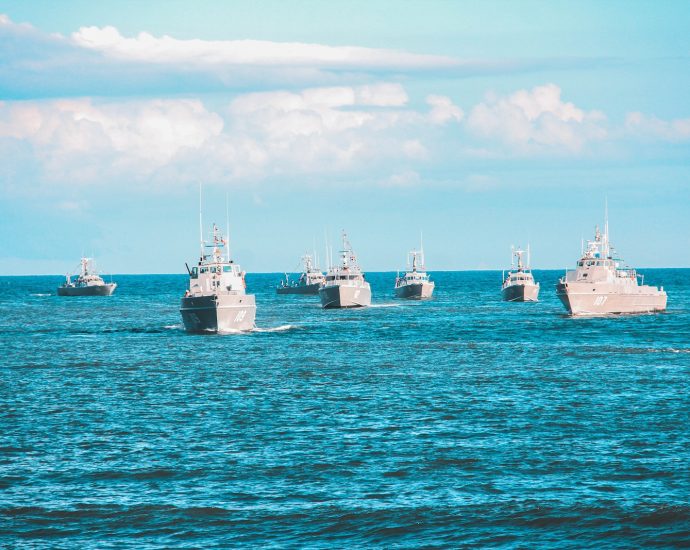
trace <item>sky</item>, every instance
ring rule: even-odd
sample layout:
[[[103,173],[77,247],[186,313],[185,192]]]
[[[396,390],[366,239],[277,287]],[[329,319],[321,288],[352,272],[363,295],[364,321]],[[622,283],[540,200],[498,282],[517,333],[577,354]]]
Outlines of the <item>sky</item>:
[[[96,258],[100,269],[110,273],[185,273],[184,263],[196,261],[199,237],[199,185],[206,231],[213,220],[225,228],[227,196],[233,257],[249,272],[294,271],[303,252],[316,249],[324,266],[326,237],[337,251],[340,231],[345,229],[365,272],[404,268],[407,252],[418,245],[423,231],[427,267],[432,270],[501,269],[510,265],[510,245],[531,246],[533,268],[574,267],[583,238],[591,238],[608,205],[612,241],[626,262],[637,267],[690,267],[690,3],[683,1],[472,2],[422,1],[391,2],[63,1],[0,2],[0,275],[61,274],[75,269],[82,253]]]

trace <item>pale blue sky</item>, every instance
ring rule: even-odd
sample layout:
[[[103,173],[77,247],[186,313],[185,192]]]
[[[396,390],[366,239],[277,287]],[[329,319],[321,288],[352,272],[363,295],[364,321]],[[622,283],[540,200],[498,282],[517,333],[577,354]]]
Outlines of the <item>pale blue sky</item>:
[[[574,265],[581,243],[602,220],[604,197],[608,197],[613,241],[624,258],[637,266],[690,266],[690,6],[685,2],[44,2],[0,2],[0,56],[0,273],[61,273],[73,267],[82,251],[95,255],[104,269],[115,272],[178,272],[197,255],[197,181],[204,181],[206,220],[224,222],[224,194],[230,192],[232,237],[236,259],[249,271],[280,271],[292,268],[314,239],[322,250],[324,229],[334,238],[346,227],[365,270],[393,270],[401,265],[423,229],[429,269],[503,268],[509,260],[509,245],[531,242],[534,267],[557,268]]]

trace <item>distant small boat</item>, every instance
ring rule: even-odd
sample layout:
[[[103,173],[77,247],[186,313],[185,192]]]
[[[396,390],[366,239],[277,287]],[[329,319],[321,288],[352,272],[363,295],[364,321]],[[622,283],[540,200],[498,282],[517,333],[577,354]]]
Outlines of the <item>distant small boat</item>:
[[[524,250],[512,248],[512,258],[517,258],[517,269],[513,270],[514,263],[511,266],[511,270],[508,274],[503,276],[502,293],[502,297],[503,301],[516,302],[537,302],[540,286],[538,282],[535,282],[530,266],[529,255],[529,245],[528,248],[528,259],[526,267],[523,263]]]
[[[291,282],[287,273],[285,274],[285,278],[276,288],[277,295],[278,294],[317,295],[320,289],[325,282],[325,277],[319,268],[314,266],[312,255],[306,254],[302,258],[304,269],[298,281]]]
[[[420,251],[414,250],[409,252],[408,259],[408,264],[411,257],[411,270],[406,271],[402,276],[397,275],[394,289],[396,297],[408,299],[426,299],[431,298],[435,287],[435,282],[431,281],[428,273],[426,272],[423,246],[420,246]]]
[[[370,285],[365,279],[345,232],[343,230],[342,237],[343,246],[341,251],[341,264],[330,267],[326,276],[325,284],[319,290],[320,299],[323,308],[348,308],[365,307],[371,305],[371,290]]]
[[[107,284],[96,272],[92,258],[82,257],[80,264],[80,274],[73,282],[70,274],[66,275],[66,279],[65,283],[57,288],[57,296],[108,296],[112,295],[118,285],[112,282]]]

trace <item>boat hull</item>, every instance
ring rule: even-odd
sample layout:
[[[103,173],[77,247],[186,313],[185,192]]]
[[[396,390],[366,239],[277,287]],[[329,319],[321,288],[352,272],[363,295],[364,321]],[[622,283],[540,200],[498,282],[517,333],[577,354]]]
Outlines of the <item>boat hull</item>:
[[[503,301],[514,302],[537,302],[540,288],[538,285],[524,284],[515,284],[502,288],[502,297]]]
[[[182,297],[180,311],[186,332],[195,333],[214,332],[231,332],[252,330],[255,326],[256,305],[254,295],[231,295],[218,295]]]
[[[350,286],[342,285],[326,286],[319,289],[319,295],[323,309],[339,308],[349,308],[366,307],[371,305],[371,290],[368,284],[364,286]]]
[[[431,298],[435,287],[434,283],[424,282],[426,283],[418,283],[402,285],[395,288],[395,295],[397,298],[408,299],[427,299]]]
[[[636,286],[635,291],[623,292],[614,292],[615,288],[608,285],[563,283],[559,282],[556,286],[557,295],[570,315],[576,316],[649,313],[665,311],[667,302],[667,296],[665,292],[654,287],[646,286]]]
[[[57,296],[111,296],[117,287],[117,283],[109,283],[102,285],[96,285],[77,287],[72,287],[62,286],[57,288]]]
[[[321,286],[319,283],[317,283],[292,287],[280,287],[276,288],[276,293],[282,295],[286,294],[303,295],[317,295]]]

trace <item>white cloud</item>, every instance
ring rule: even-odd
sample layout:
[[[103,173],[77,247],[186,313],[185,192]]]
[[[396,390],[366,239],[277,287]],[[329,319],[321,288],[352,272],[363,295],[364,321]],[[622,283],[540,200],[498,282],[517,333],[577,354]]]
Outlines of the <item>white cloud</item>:
[[[452,100],[448,97],[436,95],[429,95],[426,99],[426,103],[432,107],[428,117],[434,124],[444,124],[452,120],[459,122],[464,118],[464,112],[460,108],[453,104]]]
[[[71,37],[74,43],[84,48],[95,50],[117,59],[156,63],[199,63],[207,65],[302,66],[312,66],[336,68],[352,68],[357,67],[411,69],[420,68],[445,68],[458,66],[457,60],[444,56],[414,54],[400,51],[349,46],[336,47],[324,45],[292,42],[285,43],[257,40],[218,40],[214,41],[197,39],[181,40],[165,35],[159,38],[143,31],[135,37],[125,37],[113,26],[99,27],[81,27]]]
[[[83,180],[118,172],[129,172],[146,175],[171,162],[175,156],[189,150],[198,150],[222,132],[223,122],[220,116],[207,110],[200,101],[185,99],[96,104],[87,99],[40,102],[0,103],[0,137],[24,140],[32,145],[37,159],[42,161],[52,174],[58,177],[70,175],[76,180]]]
[[[131,182],[148,181],[167,183],[198,180],[200,173],[206,180],[224,181],[292,174],[332,173],[382,166],[394,159],[426,163],[430,156],[428,141],[434,141],[434,125],[427,114],[407,107],[408,97],[404,87],[395,83],[375,83],[367,86],[311,88],[298,92],[274,91],[239,95],[222,110],[215,112],[196,99],[182,99],[106,102],[86,99],[0,103],[0,138],[28,145],[46,180],[96,183],[117,177]],[[453,105],[442,101],[442,108],[447,109]]]
[[[474,135],[488,139],[495,139],[522,153],[536,152],[546,150],[570,152],[580,152],[587,142],[605,139],[608,134],[604,125],[606,118],[600,111],[584,111],[573,104],[561,101],[561,89],[553,83],[530,90],[520,90],[507,97],[488,97],[486,101],[474,107],[470,113],[467,122],[468,128]]]
[[[659,140],[671,142],[678,142],[690,140],[690,118],[667,121],[653,116],[648,116],[638,112],[630,112],[626,117],[626,130],[633,136],[646,140]]]

